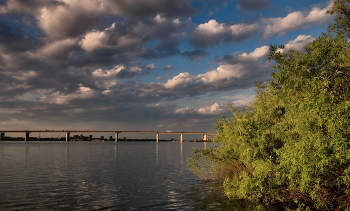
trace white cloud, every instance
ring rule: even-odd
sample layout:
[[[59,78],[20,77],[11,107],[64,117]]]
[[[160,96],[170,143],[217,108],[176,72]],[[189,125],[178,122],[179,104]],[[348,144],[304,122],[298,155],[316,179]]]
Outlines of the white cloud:
[[[182,114],[186,114],[194,112],[192,111],[194,110],[188,107],[184,108],[177,109],[176,108],[175,113]]]
[[[237,56],[237,58],[234,58],[235,62],[235,64],[223,64],[218,67],[215,69],[206,73],[198,75],[198,77],[204,84],[213,83],[220,81],[224,79],[236,79],[244,77],[244,76],[252,74],[255,70],[251,68],[248,67],[252,65],[256,66],[253,64],[256,63],[261,63],[261,62],[258,60],[267,56],[269,51],[269,47],[265,46],[264,46],[254,50],[253,52],[249,54],[245,53],[242,54]],[[262,62],[261,68],[262,69],[266,68],[263,64]],[[247,63],[247,61],[251,62],[252,63]]]
[[[229,65],[222,65],[217,68],[216,69],[203,74],[198,75],[198,78],[205,84],[214,83],[221,80],[226,79],[230,79],[235,78],[237,79],[243,76],[245,72],[244,66],[240,64],[231,65],[227,64]]]
[[[96,50],[107,50],[105,49],[119,50],[134,46],[142,43],[142,37],[146,34],[142,33],[134,33],[138,30],[135,28],[143,28],[142,23],[134,27],[132,25],[130,34],[122,34],[120,29],[116,27],[116,21],[108,28],[102,31],[92,31],[86,34],[80,43],[81,48],[90,53]],[[152,32],[149,28],[146,33]],[[121,27],[120,24],[117,26]]]
[[[160,14],[158,14],[154,17],[154,21],[158,24],[163,24],[167,22],[167,20],[164,16],[163,18]]]
[[[208,21],[207,23],[199,24],[191,34],[190,41],[197,47],[205,48],[219,44],[222,41],[226,43],[237,42],[248,39],[253,36],[260,36],[263,40],[275,35],[282,36],[287,32],[297,30],[301,28],[309,28],[316,25],[320,25],[328,23],[333,17],[325,12],[332,7],[332,1],[331,1],[325,8],[313,7],[307,14],[300,11],[291,12],[286,17],[268,18],[263,18],[255,23],[250,24],[244,23],[237,23],[233,24],[227,23],[220,23],[213,19]]]
[[[99,81],[95,81],[95,83],[99,88],[104,89],[105,89],[102,93],[102,94],[107,95],[112,94],[112,90],[109,89],[113,89],[114,86],[118,84],[118,82],[116,78],[111,78],[111,79]]]
[[[111,95],[112,93],[112,91],[110,90],[105,90],[100,94],[105,95]]]
[[[287,47],[285,48],[293,48],[299,51],[303,50],[304,47],[311,42],[315,40],[315,38],[310,35],[300,35],[294,40],[292,40],[288,42],[285,46]]]
[[[102,47],[103,46],[102,41],[102,37],[104,34],[104,32],[100,32],[94,31],[96,32],[91,32],[86,34],[84,38],[82,40],[80,44],[82,49],[83,49],[88,52],[92,52],[94,50]]]
[[[162,69],[165,70],[173,70],[175,68],[171,65],[167,65]]]
[[[153,70],[157,67],[152,63],[145,66],[146,70],[147,69]]]
[[[235,107],[246,106],[251,105],[251,104],[255,99],[256,95],[255,94],[251,95],[247,95],[239,94],[238,95],[226,96],[222,96],[219,98],[224,99],[231,101],[232,103]]]
[[[326,7],[322,9],[317,7],[312,8],[312,10],[307,14],[305,14],[300,11],[296,11],[289,14],[285,17],[281,18],[265,18],[260,21],[265,27],[264,33],[262,37],[264,40],[274,35],[281,36],[290,31],[296,30],[300,28],[308,28],[314,25],[320,25],[326,23],[332,19],[332,16],[331,16],[325,12],[332,6],[332,1],[330,1],[330,4]]]
[[[206,23],[198,25],[198,26],[195,30],[196,33],[202,34],[205,36],[211,37],[220,36],[224,33],[225,33],[226,29],[225,25],[221,23],[219,23],[215,20],[211,19],[213,20],[210,20]]]
[[[64,94],[58,91],[56,92],[41,98],[40,100],[51,104],[60,104],[58,105],[64,104],[68,104],[72,101],[75,100],[90,99],[94,98],[97,94],[97,92],[88,87],[83,87],[85,86],[80,85],[79,89],[74,93],[66,94]]]
[[[218,91],[224,89],[237,87],[237,88],[249,85],[252,87],[255,81],[264,81],[269,79],[273,63],[266,60],[269,53],[269,46],[263,46],[255,49],[253,52],[249,53],[233,54],[218,60],[219,67],[202,74],[195,75],[185,72],[179,74],[166,82],[162,84],[166,89],[170,89],[180,91],[183,93],[198,92],[203,92],[214,89]],[[300,35],[294,40],[289,41],[286,45],[288,48],[293,47],[299,50],[314,39],[312,36],[306,35]]]
[[[235,41],[240,41],[245,39],[258,31],[259,31],[259,25],[255,23],[256,24],[246,24],[242,23],[236,24],[229,24],[219,23],[215,20],[211,19],[207,23],[199,24],[196,28],[191,34],[190,40],[195,46],[200,47],[207,47],[217,45],[222,40],[228,43]]]
[[[269,47],[267,46],[261,46],[263,47],[256,48],[253,52],[249,54],[244,53],[243,52],[242,57],[246,57],[251,58],[254,60],[257,60],[263,58],[267,56],[269,52]]]
[[[271,65],[266,59],[269,51],[269,47],[265,46],[253,50],[250,54],[244,53],[233,58],[232,63],[229,61],[221,62],[219,66],[215,69],[209,71],[205,73],[197,75],[192,75],[187,72],[181,73],[164,83],[165,88],[169,89],[184,88],[190,84],[194,84],[204,86],[212,86],[218,89],[242,83],[245,83],[252,78],[256,77],[260,77],[269,70],[271,70]],[[248,83],[253,83],[253,81]]]
[[[195,76],[193,76],[187,72],[183,72],[185,73],[180,73],[179,75],[175,76],[171,79],[170,79],[164,84],[165,88],[170,89],[174,88],[179,85],[188,83],[192,81],[194,77]]]
[[[259,29],[260,31],[260,26],[256,23],[254,24],[236,24],[228,26],[228,31],[230,32],[228,40],[231,41],[240,41],[241,39],[245,39],[247,35],[249,37],[252,33],[256,33]]]
[[[185,124],[195,124],[202,129],[204,122],[215,117],[197,114],[215,114],[221,112],[224,99],[215,100],[225,91],[237,90],[238,93],[253,86],[254,82],[268,80],[273,63],[266,62],[268,50],[267,45],[245,53],[236,52],[230,55],[221,55],[232,50],[232,46],[220,46],[219,53],[216,49],[206,51],[186,45],[189,29],[194,28],[190,36],[192,43],[197,47],[208,47],[223,43],[239,42],[254,37],[281,35],[295,29],[311,27],[323,24],[329,20],[322,7],[316,7],[305,13],[295,12],[280,18],[263,19],[252,23],[252,19],[242,23],[247,16],[241,17],[232,16],[231,22],[221,22],[217,20],[211,20],[199,23],[190,18],[194,11],[187,0],[166,1],[162,0],[120,0],[116,1],[92,0],[82,3],[78,0],[63,0],[57,1],[35,0],[22,1],[16,0],[6,0],[0,7],[0,13],[4,14],[0,43],[0,89],[2,106],[14,112],[2,112],[5,121],[15,118],[24,119],[32,115],[39,120],[48,119],[52,122],[53,117],[63,120],[69,118],[85,124],[89,121],[110,122],[117,123],[116,119],[121,120],[121,126],[129,126],[125,121],[131,122],[131,126],[151,127],[160,124],[169,126],[172,122],[179,122],[182,115],[187,121],[177,126],[185,128]],[[184,64],[177,64],[179,54],[194,61],[207,57],[209,61],[218,56],[217,64],[205,64],[204,61],[194,69]],[[313,39],[311,36],[302,35],[286,44],[287,48],[294,47],[298,50]],[[231,101],[237,106],[248,104],[255,97],[245,96],[237,96]],[[255,5],[253,0],[239,0],[234,3],[248,3],[244,9],[254,10],[266,7]],[[168,64],[176,64],[177,74],[170,76],[160,76],[162,69],[175,69]],[[214,92],[220,92],[209,102],[203,102],[203,98]],[[157,69],[155,64],[139,64],[140,61],[157,62],[161,67]],[[150,82],[153,78],[162,79],[158,84]],[[190,104],[204,106],[191,108]],[[213,1],[207,5],[218,6]],[[101,128],[101,124],[90,125]],[[179,70],[180,65],[187,69]],[[21,106],[25,100],[27,106]],[[101,108],[107,108],[103,114]],[[142,77],[151,73],[150,77]],[[165,58],[171,58],[166,63]],[[248,45],[258,43],[254,41]],[[192,24],[198,23],[197,27]]]
[[[125,66],[123,65],[117,65],[113,67],[114,68],[104,70],[102,69],[97,69],[94,71],[92,73],[93,76],[98,78],[107,79],[115,77],[121,70],[125,69]]]
[[[224,110],[222,106],[221,106],[217,103],[213,104],[212,106],[208,107],[200,108],[198,109],[198,113],[203,114],[218,114]]]

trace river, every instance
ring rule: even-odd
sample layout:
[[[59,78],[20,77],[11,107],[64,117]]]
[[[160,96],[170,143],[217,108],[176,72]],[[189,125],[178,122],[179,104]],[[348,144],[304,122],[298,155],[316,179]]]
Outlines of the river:
[[[202,149],[211,145],[211,143],[179,142],[83,142],[34,141],[0,141],[0,210],[251,210],[253,205],[238,200],[232,205],[206,183],[202,182],[186,168],[187,157],[192,155],[192,148]]]

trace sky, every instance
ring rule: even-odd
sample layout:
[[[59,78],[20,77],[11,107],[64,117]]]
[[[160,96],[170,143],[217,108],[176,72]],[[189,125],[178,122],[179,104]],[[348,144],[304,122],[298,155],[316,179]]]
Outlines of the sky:
[[[303,0],[286,1],[276,0],[103,0],[25,0],[0,0],[0,130],[28,130],[33,129],[78,130],[130,130],[214,132],[215,121],[222,115],[231,116],[226,104],[232,102],[235,107],[247,106],[255,99],[255,81],[269,81],[271,77],[273,62],[267,61],[269,46],[283,44],[287,47],[299,50],[324,32],[334,18],[325,12],[331,7],[331,1]]]

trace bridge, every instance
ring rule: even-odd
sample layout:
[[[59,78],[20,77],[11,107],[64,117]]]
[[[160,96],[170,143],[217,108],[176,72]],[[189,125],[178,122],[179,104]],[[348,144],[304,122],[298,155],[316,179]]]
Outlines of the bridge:
[[[114,131],[94,130],[2,130],[4,131],[0,131],[0,141],[5,139],[5,133],[25,133],[25,141],[28,141],[30,133],[65,133],[66,135],[66,142],[68,142],[70,137],[71,132],[72,133],[114,133],[115,135],[115,142],[119,141],[118,140],[118,135],[121,133],[131,133],[138,134],[136,133],[149,134],[155,134],[156,136],[156,142],[158,142],[159,138],[159,134],[179,134],[180,136],[180,142],[183,142],[183,135],[185,134],[189,134],[193,135],[195,134],[199,135],[203,135],[203,140],[207,141],[209,135],[217,135],[216,133],[202,132],[183,132],[163,131]]]

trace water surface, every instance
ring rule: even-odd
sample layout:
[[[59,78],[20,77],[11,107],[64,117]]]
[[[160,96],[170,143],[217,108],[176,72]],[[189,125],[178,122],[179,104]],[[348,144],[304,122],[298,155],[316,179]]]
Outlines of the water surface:
[[[186,191],[199,180],[185,167],[187,156],[190,156],[192,147],[203,148],[205,143],[153,142],[50,142],[0,142],[0,210],[25,209],[45,210],[52,209],[86,210],[97,209],[126,210],[179,209],[192,209],[193,201],[187,197]]]
[[[251,205],[240,202],[235,202],[236,205],[230,204],[217,192],[212,191],[207,184],[202,182],[186,168],[187,157],[192,155],[192,148],[202,149],[211,145],[210,143],[178,142],[75,142],[11,141],[0,141],[0,210],[244,210],[252,210]]]

